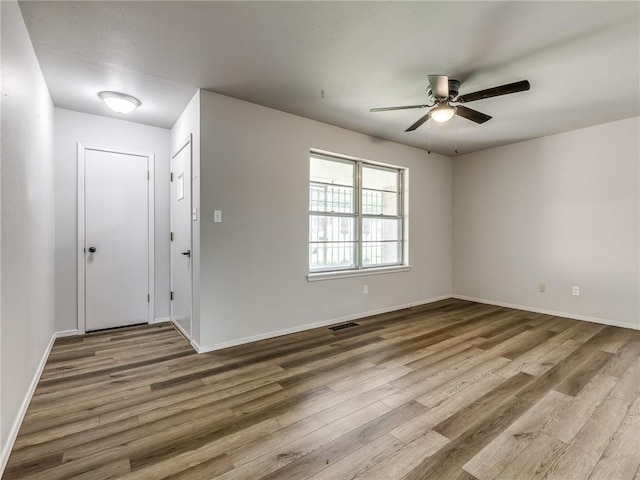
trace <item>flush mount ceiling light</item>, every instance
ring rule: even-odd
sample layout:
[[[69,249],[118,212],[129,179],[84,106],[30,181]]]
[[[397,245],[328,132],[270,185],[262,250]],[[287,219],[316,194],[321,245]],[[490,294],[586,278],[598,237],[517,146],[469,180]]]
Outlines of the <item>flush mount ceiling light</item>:
[[[130,113],[142,103],[136,98],[122,93],[110,91],[102,91],[98,95],[110,109],[116,112],[125,114]]]
[[[455,113],[455,109],[447,103],[441,103],[435,108],[430,112],[430,117],[435,121],[439,123],[443,123],[449,120],[453,117]]]

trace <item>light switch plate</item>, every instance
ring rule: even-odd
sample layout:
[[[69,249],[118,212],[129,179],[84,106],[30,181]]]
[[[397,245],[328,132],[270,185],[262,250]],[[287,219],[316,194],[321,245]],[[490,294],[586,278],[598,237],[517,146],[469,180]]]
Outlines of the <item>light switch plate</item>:
[[[222,214],[221,210],[214,210],[214,223],[221,223],[222,221]]]

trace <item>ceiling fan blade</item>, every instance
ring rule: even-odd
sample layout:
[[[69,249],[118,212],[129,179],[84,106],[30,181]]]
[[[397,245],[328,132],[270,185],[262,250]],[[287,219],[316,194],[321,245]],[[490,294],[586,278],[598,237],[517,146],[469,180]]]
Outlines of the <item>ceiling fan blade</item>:
[[[407,129],[404,131],[407,132],[414,131],[429,119],[430,112],[429,112],[422,117],[413,124]]]
[[[431,90],[436,97],[441,98],[449,98],[449,89],[448,76],[444,75],[429,75],[428,78]]]
[[[516,82],[471,93],[459,96],[456,101],[459,102],[466,103],[478,100],[525,91],[530,90],[530,83],[526,80]]]
[[[476,123],[480,124],[484,123],[492,118],[492,117],[483,113],[464,106],[460,105],[456,107],[456,114],[462,117],[472,121]]]
[[[423,108],[431,106],[432,105],[409,105],[411,106],[407,106],[387,107],[373,108],[368,111],[372,112],[389,111],[397,110],[410,109]]]

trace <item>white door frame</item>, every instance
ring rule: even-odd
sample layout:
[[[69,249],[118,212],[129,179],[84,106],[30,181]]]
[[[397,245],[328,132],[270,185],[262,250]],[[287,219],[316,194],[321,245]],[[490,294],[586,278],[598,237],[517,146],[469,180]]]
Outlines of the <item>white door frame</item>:
[[[85,239],[85,152],[89,150],[142,157],[146,157],[149,175],[148,184],[148,253],[149,257],[148,262],[149,301],[148,318],[148,323],[152,323],[154,319],[154,239],[155,235],[154,224],[155,211],[154,192],[155,164],[155,153],[142,153],[95,145],[84,145],[78,142],[77,147],[77,234],[77,264],[78,270],[77,274],[78,310],[78,331],[82,334],[86,333],[86,318],[85,301],[86,285],[85,281],[86,273],[86,257],[84,249]]]
[[[189,279],[190,283],[190,290],[191,296],[189,304],[190,317],[189,332],[186,332],[173,318],[173,304],[170,300],[170,315],[171,321],[190,342],[193,337],[193,236],[192,221],[190,221],[189,233],[191,238],[191,255],[192,263],[191,274]],[[192,135],[190,132],[187,137],[180,143],[174,154],[171,155],[170,162],[170,171],[173,159],[178,155],[188,146],[190,147],[190,154],[189,158],[190,168],[189,167],[190,174],[189,183],[190,193],[189,198],[191,203],[189,206],[189,212],[192,213],[193,199],[193,191],[192,187],[193,171],[193,154]],[[173,292],[173,250],[174,246],[171,244],[170,257],[170,288]],[[172,206],[173,198],[170,196],[170,231],[174,232],[173,225]]]

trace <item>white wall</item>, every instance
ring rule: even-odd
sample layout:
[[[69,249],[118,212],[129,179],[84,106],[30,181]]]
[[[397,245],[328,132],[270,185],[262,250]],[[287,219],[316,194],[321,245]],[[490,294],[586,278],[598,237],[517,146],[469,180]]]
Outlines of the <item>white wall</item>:
[[[201,95],[201,282],[200,345],[205,347],[346,317],[424,302],[434,298],[451,294],[451,214],[452,168],[450,158],[382,140],[202,90]],[[363,277],[308,282],[308,199],[309,151],[312,147],[409,168],[410,230],[410,257],[411,271]],[[213,209],[222,210],[223,223],[213,224]],[[363,295],[363,284],[369,285],[369,295]]]
[[[454,294],[521,306],[527,308],[567,313],[576,317],[636,327],[640,326],[639,235],[640,202],[639,175],[640,171],[639,118],[633,118],[461,156],[454,159],[453,262]],[[577,297],[571,295],[571,286],[579,286],[581,295]],[[538,292],[538,283],[546,283],[546,293]]]
[[[169,317],[169,181],[170,130],[111,118],[55,108],[55,196],[56,252],[55,257],[56,327],[58,331],[75,330],[77,326],[77,144],[106,146],[129,151],[155,154],[155,298],[154,307],[156,319]]]
[[[53,106],[17,4],[13,1],[1,1],[0,5],[1,17],[2,70],[1,183],[1,294],[0,329],[2,333],[0,351],[0,452],[0,472],[2,471],[24,410],[31,386],[54,332],[54,244],[53,139]]]
[[[198,91],[191,100],[171,130],[171,156],[175,155],[178,149],[191,134],[192,146],[192,207],[200,211],[200,128],[200,91]],[[197,220],[192,223],[192,245],[191,260],[193,281],[192,286],[192,292],[193,298],[198,298],[200,290],[200,265],[199,261],[200,241],[200,220],[199,215]],[[199,345],[200,333],[200,324],[199,320],[200,304],[194,301],[192,305],[192,327],[189,333],[194,341]]]

